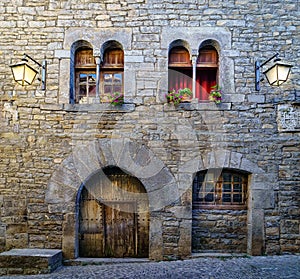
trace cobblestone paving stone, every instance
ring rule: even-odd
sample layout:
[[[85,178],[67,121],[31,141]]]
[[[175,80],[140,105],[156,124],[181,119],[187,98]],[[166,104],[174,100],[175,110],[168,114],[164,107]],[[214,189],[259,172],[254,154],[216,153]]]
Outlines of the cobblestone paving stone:
[[[78,278],[82,279],[87,278],[111,278],[115,279],[120,278],[142,278],[151,279],[170,278],[174,279],[185,278],[191,279],[195,278],[222,279],[252,278],[275,279],[300,279],[300,255],[287,255],[283,256],[252,257],[246,258],[201,258],[179,261],[174,261],[116,264],[92,265],[70,266],[65,266],[50,274],[43,275],[11,276],[4,276],[0,279],[10,278],[21,279],[31,278],[36,279],[51,279]]]

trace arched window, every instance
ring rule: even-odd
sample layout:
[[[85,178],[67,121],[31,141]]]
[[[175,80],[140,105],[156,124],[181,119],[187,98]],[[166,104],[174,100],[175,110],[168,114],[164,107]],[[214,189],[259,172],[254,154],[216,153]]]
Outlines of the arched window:
[[[168,81],[169,85],[168,86],[169,91],[173,90],[173,89],[177,90],[179,89],[188,88],[192,89],[192,76],[193,74],[191,61],[189,52],[185,47],[181,46],[176,46],[171,49],[169,53],[168,76]]]
[[[196,207],[207,207],[240,208],[246,208],[247,194],[248,174],[244,172],[240,172],[228,169],[221,170],[219,169],[209,169],[211,170],[202,171],[198,172],[195,177],[193,183],[193,205]]]
[[[196,80],[196,97],[200,100],[208,100],[209,94],[211,90],[211,87],[217,84],[218,66],[218,54],[216,50],[213,46],[205,46],[199,49],[199,54],[197,59]]]
[[[104,51],[104,55],[103,60],[101,67],[101,72],[100,85],[101,83],[100,96],[101,102],[109,102],[109,97],[112,93],[117,92],[123,93],[124,81],[124,53],[120,46],[112,45]]]
[[[75,55],[75,103],[91,103],[94,98],[95,98],[96,94],[96,66],[95,59],[93,55],[93,50],[88,47],[81,47],[76,50]]]

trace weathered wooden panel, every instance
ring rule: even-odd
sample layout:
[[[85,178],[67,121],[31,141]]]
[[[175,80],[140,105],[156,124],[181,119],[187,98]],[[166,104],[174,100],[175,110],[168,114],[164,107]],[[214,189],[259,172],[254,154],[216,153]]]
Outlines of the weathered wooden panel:
[[[82,191],[80,206],[79,223],[79,244],[80,256],[85,257],[103,256],[103,232],[102,211],[102,207],[89,193],[85,187]]]
[[[149,207],[148,198],[144,188],[138,179],[124,173],[116,168],[112,168],[104,175],[99,174],[88,181],[81,194],[79,217],[79,253],[81,257],[148,257],[149,249]]]
[[[137,256],[137,245],[136,237],[137,227],[135,215],[135,203],[125,203],[121,204],[115,203],[105,207],[105,256],[120,257],[132,257]],[[127,209],[123,211],[119,209]]]

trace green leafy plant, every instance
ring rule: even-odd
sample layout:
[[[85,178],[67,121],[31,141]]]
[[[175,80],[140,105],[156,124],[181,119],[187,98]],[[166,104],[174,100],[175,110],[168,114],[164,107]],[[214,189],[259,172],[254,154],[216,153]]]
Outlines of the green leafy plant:
[[[182,94],[177,91],[174,89],[170,91],[169,90],[167,94],[166,93],[166,98],[169,104],[170,103],[174,103],[172,104],[177,105],[181,102],[182,98]]]
[[[190,88],[185,88],[183,89],[179,89],[178,92],[179,93],[184,96],[185,95],[191,97],[193,94]]]
[[[110,97],[110,103],[115,106],[121,106],[124,102],[124,97],[123,93],[117,92],[115,92],[111,94]]]
[[[212,85],[211,90],[209,94],[209,100],[213,101],[217,104],[220,104],[222,100],[222,94],[221,87],[217,84],[213,86]]]
[[[174,105],[178,105],[178,104],[191,98],[193,94],[191,90],[188,88],[183,88],[185,89],[180,89],[176,91],[175,89],[172,90],[167,92],[166,96],[167,100],[169,103],[173,103]]]

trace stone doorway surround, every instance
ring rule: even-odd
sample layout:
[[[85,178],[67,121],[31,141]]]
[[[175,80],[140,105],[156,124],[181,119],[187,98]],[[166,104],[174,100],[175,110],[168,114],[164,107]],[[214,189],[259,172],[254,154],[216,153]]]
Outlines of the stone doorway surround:
[[[201,170],[212,168],[229,168],[246,171],[251,173],[249,181],[248,218],[247,253],[251,255],[261,255],[264,251],[264,209],[274,207],[273,188],[273,178],[242,154],[225,150],[217,150],[199,155],[180,166],[178,175],[175,177],[162,161],[150,150],[144,145],[125,139],[100,139],[87,144],[75,147],[71,155],[64,160],[49,180],[46,196],[49,212],[60,212],[64,217],[62,228],[62,249],[64,258],[71,259],[78,257],[78,239],[77,235],[78,229],[76,201],[76,196],[81,185],[86,181],[96,172],[108,166],[116,166],[140,180],[147,192],[149,200],[150,221],[149,236],[149,259],[158,260],[164,259],[165,254],[170,255],[174,252],[164,246],[164,239],[163,235],[164,225],[164,213],[173,214],[177,220],[179,236],[174,253],[177,257],[184,258],[191,256],[192,210],[192,184],[195,173]]]
[[[162,227],[163,221],[159,213],[164,207],[169,205],[180,197],[176,180],[168,168],[146,147],[128,140],[117,139],[115,140],[96,140],[91,143],[76,147],[68,158],[64,160],[60,166],[53,174],[48,184],[46,195],[49,211],[60,211],[64,216],[63,226],[62,245],[63,254],[65,258],[69,259],[78,257],[77,220],[76,196],[81,185],[86,181],[96,172],[108,166],[116,166],[133,176],[139,179],[147,191],[149,202],[150,219],[149,244],[149,259],[161,259],[163,254],[162,247]],[[184,231],[187,226],[183,220],[182,225],[182,235],[189,233]],[[184,253],[189,254],[191,249]]]
[[[187,180],[190,181],[191,189],[194,177],[197,172],[213,168],[224,168],[233,169],[250,173],[248,181],[247,225],[247,254],[255,256],[262,255],[265,249],[265,209],[274,208],[274,192],[273,187],[275,179],[271,174],[268,174],[254,163],[248,159],[243,154],[221,149],[217,149],[213,151],[205,153],[184,164],[180,170],[179,177],[179,189],[183,187],[182,183]]]

